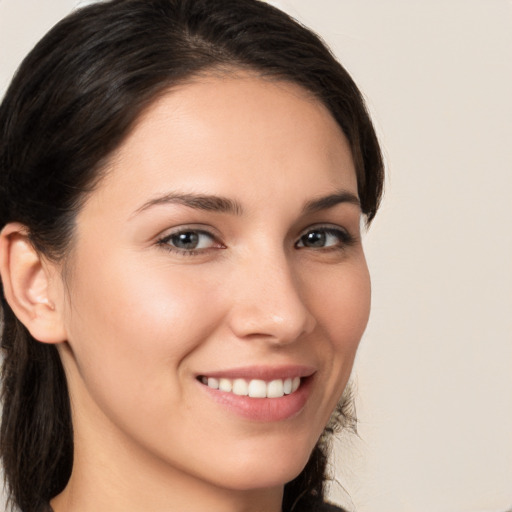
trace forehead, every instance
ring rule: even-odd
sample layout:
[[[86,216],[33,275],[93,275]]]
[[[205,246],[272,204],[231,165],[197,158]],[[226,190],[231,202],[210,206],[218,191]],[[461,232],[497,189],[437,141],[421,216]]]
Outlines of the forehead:
[[[101,194],[115,187],[121,187],[119,193],[143,196],[178,188],[181,192],[209,192],[223,195],[244,194],[254,197],[260,191],[301,195],[328,193],[332,189],[345,188],[357,194],[357,185],[350,147],[340,127],[323,104],[298,85],[249,75],[240,74],[228,76],[205,76],[173,89],[156,100],[142,115],[131,132],[110,160],[105,179],[97,191]]]

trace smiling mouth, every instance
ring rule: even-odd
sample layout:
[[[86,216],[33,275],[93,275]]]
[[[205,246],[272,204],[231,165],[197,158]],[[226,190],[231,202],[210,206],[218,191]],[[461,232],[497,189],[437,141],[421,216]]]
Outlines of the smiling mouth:
[[[283,379],[276,379],[269,381],[258,379],[254,379],[248,380],[240,378],[233,379],[199,376],[198,380],[209,388],[233,394],[239,396],[246,396],[252,398],[278,398],[295,393],[300,387],[302,381],[300,377],[296,377]]]

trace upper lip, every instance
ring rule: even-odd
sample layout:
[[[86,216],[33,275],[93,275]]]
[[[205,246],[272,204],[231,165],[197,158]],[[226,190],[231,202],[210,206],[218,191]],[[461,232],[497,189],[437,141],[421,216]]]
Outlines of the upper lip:
[[[239,378],[249,380],[258,379],[268,381],[279,379],[284,379],[298,377],[308,377],[314,374],[316,371],[315,367],[304,365],[263,366],[246,366],[221,370],[209,371],[198,374],[198,377],[203,377],[222,378],[235,379]]]

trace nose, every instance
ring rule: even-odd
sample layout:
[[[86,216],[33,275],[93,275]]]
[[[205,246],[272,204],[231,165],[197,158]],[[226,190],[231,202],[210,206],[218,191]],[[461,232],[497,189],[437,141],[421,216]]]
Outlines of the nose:
[[[233,285],[229,318],[229,323],[232,331],[239,339],[264,339],[276,344],[288,344],[313,331],[317,321],[307,305],[307,291],[303,281],[287,260],[283,253],[278,256],[266,254],[254,257],[240,265],[237,271],[231,276]]]

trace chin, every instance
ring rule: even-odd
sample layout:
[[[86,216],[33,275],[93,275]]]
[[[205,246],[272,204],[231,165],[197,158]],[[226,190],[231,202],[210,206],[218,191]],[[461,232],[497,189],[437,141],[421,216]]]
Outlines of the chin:
[[[284,453],[277,450],[271,452],[262,450],[257,458],[238,456],[234,455],[234,459],[232,463],[227,457],[223,462],[223,467],[227,469],[223,479],[228,485],[226,486],[239,491],[281,487],[296,478],[304,468],[309,459],[311,452],[296,448],[292,452],[288,451]]]

